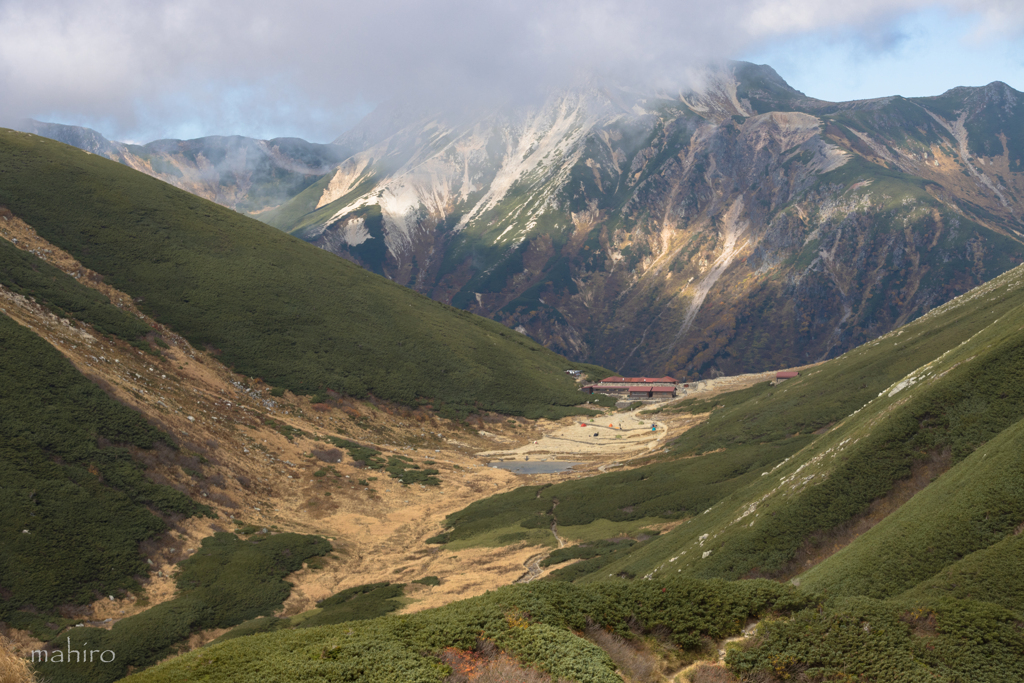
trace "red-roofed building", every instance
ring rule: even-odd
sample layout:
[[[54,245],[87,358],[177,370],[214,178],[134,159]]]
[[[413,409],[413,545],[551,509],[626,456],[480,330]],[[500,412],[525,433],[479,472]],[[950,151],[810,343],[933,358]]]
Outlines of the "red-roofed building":
[[[583,386],[581,390],[588,394],[599,393],[614,395],[626,394],[631,398],[652,398],[663,399],[675,396],[678,383],[676,379],[668,376],[662,377],[627,377],[613,376],[605,379],[598,383]]]
[[[776,379],[777,383],[783,381],[787,379],[791,379],[795,378],[799,376],[799,371],[781,371],[777,372]]]

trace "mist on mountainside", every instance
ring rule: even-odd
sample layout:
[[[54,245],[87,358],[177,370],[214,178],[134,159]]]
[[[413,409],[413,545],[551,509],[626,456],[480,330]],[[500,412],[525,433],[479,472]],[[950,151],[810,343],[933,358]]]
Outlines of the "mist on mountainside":
[[[406,0],[328,6],[308,0],[284,4],[263,0],[253,3],[184,4],[163,0],[141,4],[95,0],[39,2],[8,0],[0,11],[0,72],[4,73],[5,96],[0,102],[0,126],[28,118],[91,127],[112,138],[138,143],[157,139],[239,134],[256,138],[298,137],[323,143],[335,138],[380,104],[401,98],[439,109],[468,101],[494,105],[543,96],[587,78],[670,89],[698,85],[690,72],[706,63],[741,57],[800,38],[815,37],[868,59],[899,54],[908,34],[926,17],[920,0],[875,0],[843,5],[817,0],[724,0],[718,3],[614,0],[584,5],[573,0],[538,1],[482,6],[462,0],[444,0],[427,5]],[[1021,12],[998,0],[934,0],[930,8],[963,28],[964,39],[1006,38],[1024,26]]]

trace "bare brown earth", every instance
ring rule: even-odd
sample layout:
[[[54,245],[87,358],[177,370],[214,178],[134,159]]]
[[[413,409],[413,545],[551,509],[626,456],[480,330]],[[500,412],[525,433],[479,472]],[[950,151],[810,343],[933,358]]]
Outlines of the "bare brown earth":
[[[141,593],[121,600],[102,599],[66,615],[103,627],[174,597],[173,566],[196,551],[203,538],[246,522],[262,529],[324,535],[335,547],[320,569],[306,567],[287,578],[295,587],[280,614],[287,617],[315,607],[315,602],[351,586],[380,581],[407,582],[431,575],[441,578],[441,586],[408,585],[406,611],[415,611],[474,596],[525,576],[528,562],[549,551],[541,545],[449,550],[423,542],[440,531],[445,517],[476,500],[526,484],[587,476],[655,452],[664,441],[702,420],[703,416],[658,417],[656,433],[650,431],[650,420],[633,412],[611,413],[587,420],[531,421],[495,415],[470,417],[471,425],[442,419],[425,410],[345,399],[332,404],[311,405],[307,398],[287,394],[274,398],[263,381],[233,373],[208,352],[192,347],[184,338],[140,313],[129,296],[108,285],[69,255],[37,236],[27,224],[9,215],[0,221],[0,235],[107,295],[113,304],[145,320],[169,346],[144,353],[118,340],[107,339],[84,324],[57,317],[32,301],[0,286],[0,311],[44,338],[115,399],[135,409],[180,441],[180,455],[204,462],[201,473],[184,466],[172,452],[138,451],[153,481],[174,486],[217,510],[217,519],[172,520],[172,529],[141,548],[154,568]],[[386,455],[403,454],[440,471],[441,487],[403,486],[383,473],[360,468],[320,439],[334,435],[377,447]],[[521,476],[485,465],[492,460],[529,458],[581,460],[587,464],[564,474]],[[762,375],[715,379],[702,391],[709,395],[764,380]],[[33,649],[37,644],[24,634],[12,633],[14,650]],[[288,438],[266,420],[282,423],[309,434]],[[191,639],[195,648],[221,632],[210,632]],[[329,465],[339,476],[313,476],[337,459]]]

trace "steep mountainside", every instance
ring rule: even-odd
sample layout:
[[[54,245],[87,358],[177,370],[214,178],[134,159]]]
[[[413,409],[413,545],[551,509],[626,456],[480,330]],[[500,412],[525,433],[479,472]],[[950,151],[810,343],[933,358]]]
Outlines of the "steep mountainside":
[[[518,577],[532,549],[460,551],[461,564],[421,544],[445,514],[478,498],[480,491],[511,488],[516,477],[506,471],[477,467],[474,450],[533,436],[528,421],[476,415],[461,423],[440,419],[428,409],[330,398],[316,404],[225,368],[212,353],[194,347],[174,331],[141,313],[132,299],[5,210],[0,210],[0,377],[0,636],[13,636],[22,655],[44,646],[36,637],[67,646],[67,638],[117,652],[116,661],[77,666],[65,661],[40,668],[41,679],[54,682],[101,683],[160,659],[171,650],[212,640],[208,630],[233,626],[258,614],[303,612],[340,589],[378,580],[425,606],[467,597]],[[365,604],[318,616],[319,624],[369,617]],[[5,643],[0,637],[0,674],[6,674]],[[425,576],[438,576],[444,585],[413,583]]]
[[[568,362],[530,339],[489,320],[440,304],[263,224],[107,160],[37,136],[0,130],[0,204],[33,227],[41,236],[70,253],[112,285],[134,297],[143,311],[173,328],[196,345],[214,348],[225,364],[285,389],[325,397],[331,392],[360,397],[372,396],[409,405],[433,402],[436,408],[462,415],[480,408],[518,414],[564,414],[586,400],[564,371]]]
[[[573,358],[596,359],[625,373],[731,374],[832,357],[891,329],[1021,262],[1024,201],[1022,95],[1002,84],[958,89],[936,98],[826,103],[795,92],[769,68],[737,64],[708,72],[701,88],[683,93],[634,92],[593,86],[553,97],[542,106],[459,119],[439,114],[423,117],[346,160],[333,175],[318,182],[264,220],[438,299],[496,319]]]
[[[663,373],[691,377],[757,371],[833,357],[894,328],[1021,262],[1024,252],[1024,95],[1003,84],[954,89],[938,97],[908,99],[899,97],[839,103],[814,100],[793,89],[769,67],[737,63],[708,69],[694,88],[673,93],[588,84],[530,106],[429,111],[407,104],[384,105],[329,146],[293,140],[256,141],[238,137],[156,142],[141,147],[108,142],[92,131],[34,123],[33,131],[68,141],[251,215],[436,299],[500,321],[570,358],[600,363],[624,374]]]

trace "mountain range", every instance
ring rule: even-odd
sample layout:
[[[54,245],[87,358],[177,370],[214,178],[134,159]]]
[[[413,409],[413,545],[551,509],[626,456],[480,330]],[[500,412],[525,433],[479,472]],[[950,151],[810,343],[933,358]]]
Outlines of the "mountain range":
[[[670,92],[589,84],[554,94],[540,104],[454,112],[394,104],[381,107],[331,144],[224,137],[130,145],[109,142],[91,130],[33,122],[25,128],[121,162],[252,216],[442,302],[492,318],[575,360],[595,362],[622,372],[708,377],[828,359],[893,329],[1013,266],[1024,258],[1024,168],[1024,99],[1002,82],[923,98],[890,97],[838,104],[810,98],[792,88],[769,67],[735,63],[708,69],[694,88]]]

